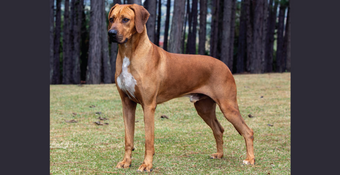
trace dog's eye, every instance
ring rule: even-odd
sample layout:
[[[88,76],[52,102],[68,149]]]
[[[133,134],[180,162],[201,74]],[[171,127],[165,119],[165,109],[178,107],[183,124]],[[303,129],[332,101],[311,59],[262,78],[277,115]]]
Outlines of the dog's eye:
[[[111,23],[115,22],[113,20],[113,18],[109,18],[109,22]]]
[[[125,18],[121,21],[123,21],[125,23],[129,21],[131,19]]]

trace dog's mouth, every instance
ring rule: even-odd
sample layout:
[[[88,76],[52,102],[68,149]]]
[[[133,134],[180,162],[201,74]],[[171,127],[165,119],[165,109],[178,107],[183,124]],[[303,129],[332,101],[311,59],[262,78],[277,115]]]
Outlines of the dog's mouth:
[[[128,40],[128,38],[126,38],[123,42],[123,37],[116,36],[118,37],[110,37],[110,42],[118,43],[119,44],[123,44],[127,42]]]

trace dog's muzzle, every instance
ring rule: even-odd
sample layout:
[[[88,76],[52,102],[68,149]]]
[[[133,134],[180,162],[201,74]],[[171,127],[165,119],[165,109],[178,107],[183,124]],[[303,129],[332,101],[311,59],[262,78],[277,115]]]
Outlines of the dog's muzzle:
[[[117,42],[117,30],[109,30],[108,33],[110,40],[110,42]]]

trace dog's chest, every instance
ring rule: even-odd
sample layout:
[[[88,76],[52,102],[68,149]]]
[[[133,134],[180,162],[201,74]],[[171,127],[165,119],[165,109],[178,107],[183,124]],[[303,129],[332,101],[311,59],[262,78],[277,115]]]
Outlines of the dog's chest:
[[[129,64],[130,66],[130,62],[129,58],[125,57],[124,57],[122,65],[122,71],[120,75],[118,76],[117,80],[117,84],[121,90],[127,94],[130,99],[131,99],[131,95],[134,99],[135,97],[135,86],[137,85],[137,81],[136,80],[133,76],[128,70]]]

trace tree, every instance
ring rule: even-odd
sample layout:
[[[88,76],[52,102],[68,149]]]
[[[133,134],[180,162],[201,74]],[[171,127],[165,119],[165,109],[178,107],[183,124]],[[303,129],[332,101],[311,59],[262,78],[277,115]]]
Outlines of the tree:
[[[192,5],[189,17],[189,30],[188,34],[187,49],[187,53],[192,54],[196,54],[196,43],[197,25],[197,5],[198,1],[196,0],[192,0]]]
[[[142,0],[127,0],[127,3],[130,4],[135,4],[142,5]],[[126,3],[125,2],[125,4],[126,4]]]
[[[217,55],[217,51],[218,33],[218,20],[219,8],[220,0],[212,0],[212,7],[211,5],[212,13],[211,31],[210,44],[210,56],[215,57],[216,59]]]
[[[146,24],[147,31],[150,41],[153,42],[155,41],[155,31],[156,15],[156,10],[157,0],[147,0],[147,6],[146,8],[150,14],[149,18]]]
[[[73,66],[72,71],[73,69],[72,76],[73,83],[78,84],[80,83],[80,50],[81,32],[80,32],[82,24],[82,19],[81,17],[83,9],[83,0],[72,0],[72,6],[74,6],[73,11],[72,9],[73,16],[72,21],[73,19],[73,49],[72,56]]]
[[[234,7],[236,2],[235,1],[237,0],[227,0],[224,2],[223,19],[223,23],[222,40],[221,59],[229,68],[232,72],[233,64],[233,52],[234,36],[233,31],[234,33],[233,27],[234,29],[234,19],[231,19],[236,16],[232,14],[236,11],[235,10]]]
[[[206,54],[205,53],[206,34],[206,27],[207,9],[207,0],[200,0],[200,10],[199,29],[199,42],[198,53],[202,55]]]
[[[164,36],[163,49],[167,51],[168,49],[168,35],[169,31],[170,15],[171,1],[169,0],[167,0],[167,7],[166,16],[165,25]]]
[[[53,36],[54,32],[54,0],[50,0],[50,84],[52,83],[53,71],[54,54],[54,49],[53,45],[54,39],[53,41],[54,37],[54,34]]]
[[[245,70],[245,62],[247,54],[246,53],[246,33],[247,35],[246,26],[246,12],[247,14],[245,0],[242,0],[241,3],[241,12],[240,19],[239,36],[238,47],[236,63],[236,73],[243,73]]]
[[[87,84],[99,84],[101,81],[101,77],[100,73],[101,67],[101,50],[102,44],[101,37],[102,29],[100,25],[101,25],[102,21],[102,11],[101,0],[91,0],[91,5],[90,26],[90,30],[89,47],[88,68],[87,70],[86,81]]]
[[[284,49],[283,47],[284,43],[284,25],[285,11],[287,6],[285,0],[281,0],[279,10],[278,24],[277,35],[277,42],[276,61],[276,72],[282,72],[285,70]]]
[[[285,33],[285,42],[286,50],[285,48],[286,58],[286,67],[287,71],[291,72],[291,38],[290,40],[291,34],[291,26],[290,22],[291,24],[290,17],[290,4],[288,4],[287,15],[287,21]]]
[[[253,10],[251,0],[245,0],[246,16],[246,23],[247,39],[246,37],[247,44],[247,48],[246,67],[246,71],[250,72],[250,63],[251,57],[253,50]]]
[[[173,14],[171,29],[169,47],[169,52],[176,53],[181,53],[181,36],[183,28],[183,18],[185,11],[185,1],[181,0],[175,0],[174,3],[174,9],[176,9],[176,13]]]
[[[114,83],[115,83],[115,79],[116,63],[116,59],[117,55],[118,45],[117,43],[111,43],[111,49],[110,47],[111,52],[110,56],[111,70],[111,82]],[[119,0],[113,0],[113,2],[110,7],[110,8],[116,4],[121,4],[121,1]]]
[[[162,5],[161,0],[156,1],[158,2],[157,5],[158,3],[158,8],[157,23],[157,29],[155,35],[155,39],[154,43],[158,46],[159,46],[160,35],[161,21],[161,7]]]
[[[253,33],[253,46],[250,64],[250,72],[253,73],[260,73],[262,72],[261,63],[261,52],[263,44],[262,45],[263,40],[262,35],[263,37],[263,29],[264,23],[263,25],[264,17],[264,1],[266,0],[257,0],[255,4],[254,16]]]
[[[270,0],[268,7],[269,14],[267,22],[266,44],[265,49],[265,67],[264,72],[269,72],[273,71],[273,61],[274,45],[273,47],[274,42],[275,28],[276,24],[277,10],[278,4],[278,0],[275,0],[273,5],[273,0]]]
[[[109,54],[108,38],[107,23],[107,15],[105,9],[105,1],[102,1],[101,3],[102,7],[100,8],[102,8],[101,13],[102,11],[102,15],[101,19],[102,19],[101,27],[102,33],[101,31],[102,39],[102,56],[103,74],[103,82],[106,83],[112,83],[112,79],[111,64]]]
[[[54,48],[54,55],[53,66],[52,84],[59,84],[60,82],[60,44],[61,26],[61,0],[56,0],[56,19],[54,31],[54,44],[53,42]]]
[[[81,21],[83,21],[81,24],[81,30],[80,34],[81,36],[80,51],[81,49],[80,58],[80,71],[81,79],[82,81],[86,81],[86,76],[88,60],[89,41],[89,32],[87,29],[87,24],[88,24],[86,16],[84,9],[84,0],[81,0],[81,5],[82,7],[80,8],[81,12]]]
[[[71,84],[72,79],[71,70],[72,66],[71,51],[71,40],[70,36],[71,30],[70,22],[69,11],[69,0],[65,0],[64,19],[63,39],[63,84]]]

